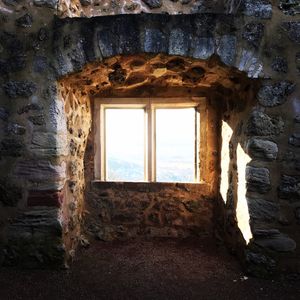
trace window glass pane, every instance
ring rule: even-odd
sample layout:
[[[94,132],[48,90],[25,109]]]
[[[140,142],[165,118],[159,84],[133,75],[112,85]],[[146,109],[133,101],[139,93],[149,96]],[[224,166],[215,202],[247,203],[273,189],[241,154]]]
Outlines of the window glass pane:
[[[156,109],[156,177],[157,181],[166,182],[195,182],[195,169],[194,165],[195,159],[195,108],[184,108],[182,109]]]
[[[144,109],[106,109],[106,180],[113,181],[144,181]]]

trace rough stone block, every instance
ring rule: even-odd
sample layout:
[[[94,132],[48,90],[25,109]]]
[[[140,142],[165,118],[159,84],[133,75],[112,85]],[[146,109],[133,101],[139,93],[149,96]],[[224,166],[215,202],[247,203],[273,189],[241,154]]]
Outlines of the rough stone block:
[[[191,42],[191,56],[195,58],[202,59],[207,59],[212,56],[215,50],[214,41],[215,40],[211,37],[194,37]]]
[[[288,63],[286,58],[279,56],[277,56],[273,58],[271,65],[272,70],[276,72],[283,73],[287,73],[288,71]]]
[[[272,107],[283,104],[285,101],[286,103],[287,98],[290,94],[294,92],[296,84],[290,81],[284,80],[285,81],[280,81],[275,83],[265,84],[259,91],[257,96],[258,98],[259,103],[267,107]]]
[[[24,135],[26,132],[26,128],[23,126],[16,123],[8,123],[6,129],[5,127],[5,132],[8,134],[20,135]]]
[[[27,203],[28,206],[42,206],[57,207],[61,207],[62,204],[64,200],[64,195],[63,191],[55,191],[43,190],[39,191],[35,190],[31,190],[28,194]]]
[[[256,48],[260,47],[259,46],[264,33],[264,24],[260,23],[253,23],[253,22],[245,25],[243,29],[242,38],[246,40],[248,43],[249,44]]]
[[[288,21],[290,22],[286,22],[282,23],[282,27],[284,31],[286,31],[287,34],[290,40],[298,44],[300,43],[300,22],[294,21]]]
[[[254,51],[246,49],[243,49],[240,56],[238,58],[235,65],[240,71],[244,71],[248,73],[248,77],[251,78],[257,78],[261,75],[263,70],[263,66],[262,63],[257,55]]]
[[[284,127],[284,123],[281,117],[272,117],[260,111],[254,110],[251,114],[250,118],[249,118],[246,131],[247,135],[268,136],[278,135],[282,132]]]
[[[24,146],[23,142],[15,138],[6,138],[2,140],[0,145],[0,156],[6,156],[17,157],[21,156],[24,150]]]
[[[68,153],[68,147],[67,149],[68,144],[67,142],[66,135],[58,133],[44,132],[35,132],[33,133],[32,142],[30,148],[31,152],[32,152],[39,156],[56,156],[67,155]]]
[[[279,205],[270,201],[262,200],[264,199],[247,198],[248,207],[250,218],[253,220],[265,222],[270,222],[278,220],[279,212]]]
[[[46,124],[45,118],[46,117],[42,114],[39,115],[29,116],[28,119],[33,125],[41,126]]]
[[[226,64],[227,65],[234,65],[236,53],[236,48],[237,40],[235,36],[225,35],[221,37],[220,37],[217,42],[217,47],[216,52],[220,57],[222,62]]]
[[[246,268],[248,273],[254,276],[259,277],[270,277],[270,275],[274,274],[277,265],[275,260],[269,256],[264,253],[262,253],[258,251],[251,251],[251,249],[247,249],[245,254]]]
[[[284,199],[285,199],[291,202],[295,202],[299,200],[300,198],[300,180],[299,176],[294,176],[282,175],[280,184],[278,188],[278,194],[279,198]]]
[[[141,0],[151,9],[160,8],[162,5],[162,0]]]
[[[115,35],[115,34],[110,32],[108,28],[104,28],[102,29],[97,31],[97,35],[98,45],[100,52],[103,58],[111,57],[118,54],[117,50],[118,48],[118,39]]]
[[[247,144],[247,148],[248,152],[251,157],[260,159],[265,160],[274,160],[277,158],[278,148],[277,144],[271,141],[254,138],[249,139],[249,140]]]
[[[268,230],[265,230],[265,234],[257,234],[254,236],[254,240],[255,244],[259,245],[259,246],[273,250],[279,252],[291,252],[295,250],[296,248],[296,242],[288,236],[277,231],[272,232]]]
[[[16,20],[16,25],[20,27],[27,28],[27,27],[31,27],[33,22],[33,19],[31,15],[27,13],[23,16],[17,19]]]
[[[300,134],[296,133],[295,133],[291,135],[289,139],[289,144],[292,145],[296,147],[300,147]]]
[[[65,251],[63,247],[62,234],[62,227],[59,218],[59,213],[57,209],[42,209],[40,208],[22,213],[15,218],[7,230],[7,238],[8,240],[5,246],[5,250],[4,265],[9,265],[14,266],[18,265],[26,268],[49,267],[62,267],[64,263]]]
[[[0,179],[0,201],[4,206],[8,206],[12,207],[16,206],[19,201],[22,197],[22,190],[18,187],[10,183],[9,182],[7,179]]]
[[[34,5],[39,6],[47,7],[50,8],[54,9],[57,8],[57,7],[59,0],[34,0]]]
[[[172,55],[178,55],[185,56],[188,54],[190,45],[190,39],[189,34],[185,33],[182,29],[178,28],[175,28],[171,30],[169,40],[169,54]]]
[[[145,30],[144,39],[144,48],[145,52],[150,53],[167,53],[168,49],[168,40],[165,34],[160,30],[156,28],[148,28]]]
[[[271,189],[270,174],[269,170],[266,168],[262,168],[247,166],[246,171],[246,175],[247,187],[248,191],[255,192],[262,194],[266,193]]]
[[[9,116],[9,112],[6,108],[2,107],[0,107],[0,119],[4,121],[7,121]]]
[[[7,96],[11,98],[24,97],[28,98],[29,97],[33,95],[36,92],[37,88],[36,84],[30,81],[25,80],[23,81],[8,81],[5,85],[4,83],[3,88]]]
[[[279,7],[285,14],[294,16],[292,15],[300,14],[300,0],[280,0],[279,3]]]
[[[41,181],[62,180],[66,178],[66,165],[64,161],[61,165],[53,165],[50,161],[44,160],[25,160],[23,161],[19,161],[16,165],[14,172],[15,176],[34,181]]]
[[[272,16],[272,5],[270,1],[268,0],[245,0],[244,3],[244,11],[243,11],[246,16],[253,16],[259,18],[266,19],[270,19]]]

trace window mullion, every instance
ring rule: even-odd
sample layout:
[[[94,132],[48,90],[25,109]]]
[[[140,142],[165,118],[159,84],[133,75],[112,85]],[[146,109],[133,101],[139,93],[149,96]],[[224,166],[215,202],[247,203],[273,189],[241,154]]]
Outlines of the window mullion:
[[[152,104],[151,107],[151,127],[152,141],[151,145],[152,161],[151,160],[152,168],[152,176],[151,181],[156,182],[156,111],[154,106]]]
[[[148,181],[152,182],[156,181],[155,170],[155,111],[152,104],[150,98],[149,100],[146,107],[148,119],[147,130],[148,143],[147,144],[147,163]]]
[[[101,168],[100,179],[103,181],[107,180],[106,179],[106,127],[105,112],[105,108],[102,106],[101,105],[100,112],[100,135],[101,141],[100,146],[101,164]]]
[[[147,181],[152,181],[152,167],[151,160],[152,162],[151,153],[151,143],[152,145],[151,139],[152,141],[151,134],[152,136],[151,127],[151,108],[150,101],[148,98],[146,107],[147,117],[147,150],[146,148],[147,154]]]

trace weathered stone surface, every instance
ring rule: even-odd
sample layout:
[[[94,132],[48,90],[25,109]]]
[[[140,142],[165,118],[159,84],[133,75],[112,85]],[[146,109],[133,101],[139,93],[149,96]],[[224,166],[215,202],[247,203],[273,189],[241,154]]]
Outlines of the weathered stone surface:
[[[141,47],[139,38],[139,28],[138,23],[136,18],[129,19],[125,19],[124,16],[119,16],[111,23],[103,23],[97,32],[97,37],[100,52],[102,57],[109,57],[118,54],[132,54],[141,52]]]
[[[260,47],[259,46],[264,33],[264,24],[260,23],[256,23],[252,22],[245,25],[245,26],[243,29],[242,37],[251,45],[256,48]]]
[[[57,207],[61,207],[62,204],[64,200],[64,192],[60,190],[49,190],[42,190],[40,191],[36,190],[32,190],[28,192],[27,205],[30,206],[40,206]]]
[[[270,173],[268,169],[266,168],[262,168],[247,166],[246,169],[246,175],[247,187],[248,191],[255,192],[263,194],[268,192],[271,188],[270,177]]]
[[[249,135],[266,136],[278,135],[282,132],[284,127],[284,123],[281,117],[271,117],[268,115],[260,111],[255,110],[251,114],[249,121],[248,119],[247,130],[247,134]]]
[[[203,188],[196,185],[183,184],[180,186],[174,183],[132,183],[126,182],[122,183],[102,182],[94,182],[92,190],[92,194],[88,198],[88,202],[93,208],[91,215],[88,219],[88,225],[90,233],[96,238],[103,240],[124,239],[145,234],[151,236],[171,236],[183,234],[183,236],[193,235],[194,229],[197,228],[201,231],[211,231],[212,204],[210,200],[198,194],[203,192]],[[122,225],[122,232],[117,229]]]
[[[172,55],[180,55],[185,56],[188,54],[190,42],[190,36],[183,31],[183,30],[179,28],[175,28],[171,30],[169,40],[169,54]]]
[[[37,87],[36,84],[30,81],[29,81],[23,80],[25,81],[10,81],[3,85],[3,88],[5,92],[10,98],[25,97],[27,98],[31,96],[37,91]]]
[[[16,25],[20,27],[27,28],[27,27],[31,27],[33,22],[33,19],[31,15],[27,13],[26,15],[25,13],[25,15],[21,17],[16,20]]]
[[[66,135],[65,134],[46,132],[38,132],[38,131],[33,133],[32,142],[30,146],[30,149],[32,153],[34,153],[39,156],[54,156],[67,155],[68,153],[67,142]]]
[[[29,116],[28,119],[32,124],[39,126],[45,125],[46,124],[45,120],[45,116],[41,114],[42,115]]]
[[[289,200],[287,201],[294,202],[300,199],[300,179],[298,176],[294,176],[282,175],[281,177],[281,181],[278,190],[278,194],[279,198]]]
[[[251,219],[253,220],[265,222],[270,222],[275,221],[278,219],[279,213],[279,205],[270,201],[268,201],[261,199],[249,198],[248,196],[247,200],[249,213]]]
[[[214,15],[208,14],[203,14],[203,15],[196,17],[193,21],[193,28],[195,31],[195,32],[198,37],[208,37],[212,38],[214,36],[217,20]]]
[[[285,81],[281,81],[274,83],[265,84],[259,91],[257,96],[258,98],[259,103],[267,107],[272,107],[283,104],[285,101],[286,103],[287,98],[290,94],[294,92],[296,84],[290,81],[284,80]]]
[[[92,4],[92,0],[80,0],[81,5],[86,6],[88,6]]]
[[[256,234],[255,236],[254,243],[262,247],[266,248],[279,252],[290,252],[295,250],[296,248],[296,242],[292,239],[286,235],[279,232],[270,232],[267,234],[268,229],[267,231],[266,229],[266,234],[265,236],[261,234]]]
[[[27,160],[23,161],[19,161],[16,165],[14,172],[15,176],[30,180],[40,181],[58,180],[62,180],[66,178],[66,165],[64,162],[59,165],[54,165],[50,162],[46,160]]]
[[[287,34],[291,41],[295,42],[296,43],[300,43],[300,22],[292,21],[288,22],[284,22],[282,25],[282,27],[287,33]]]
[[[9,114],[8,110],[6,108],[2,107],[0,107],[0,119],[4,121],[7,121]]]
[[[11,72],[17,72],[23,70],[26,66],[26,56],[22,54],[16,54],[18,55],[13,55],[9,57],[5,60],[1,59],[0,62],[0,75],[3,74],[7,75],[8,74]]]
[[[35,103],[30,103],[32,104],[28,104],[24,106],[18,110],[18,114],[29,113],[27,112],[34,111],[39,111],[43,109],[40,105]]]
[[[296,133],[295,133],[291,135],[289,139],[289,144],[290,144],[296,147],[300,147],[300,134]]]
[[[279,3],[279,7],[285,14],[292,15],[299,14],[300,12],[300,0],[280,0]]]
[[[273,71],[281,73],[287,73],[288,69],[288,63],[286,58],[280,56],[276,56],[272,61],[271,68],[272,66]]]
[[[286,151],[283,156],[282,161],[286,167],[287,167],[291,169],[300,170],[300,158],[298,154],[294,151]]]
[[[272,258],[263,253],[261,253],[257,251],[252,251],[249,249],[247,249],[245,254],[246,266],[247,273],[257,277],[268,277],[272,275],[275,272],[276,268],[276,261]]]
[[[12,6],[16,6],[16,5],[21,3],[22,0],[3,0],[3,2],[5,5]]]
[[[300,52],[299,52],[297,53],[296,54],[295,61],[296,65],[296,68],[299,74],[300,74]]]
[[[34,0],[34,5],[38,6],[42,6],[54,9],[57,8],[57,7],[59,0]]]
[[[2,179],[0,179],[0,202],[5,206],[12,206],[10,207],[16,206],[19,201],[22,197],[22,192],[20,188],[16,186],[11,184],[8,180]]]
[[[48,40],[49,36],[49,30],[47,28],[43,27],[41,27],[38,32],[38,37],[37,35],[38,40],[42,42]]]
[[[272,5],[270,1],[268,0],[245,0],[244,3],[244,14],[247,16],[252,16],[264,19],[270,19],[272,16]]]
[[[160,30],[156,28],[149,28],[145,30],[144,45],[145,52],[152,53],[167,53],[168,49],[168,40],[165,34]]]
[[[277,144],[271,141],[254,138],[250,138],[247,144],[247,146],[248,152],[251,157],[260,159],[265,160],[274,160],[277,158],[278,148]]]
[[[51,266],[62,267],[64,263],[64,259],[65,253],[62,242],[62,227],[59,218],[59,213],[57,209],[42,209],[40,208],[22,213],[13,220],[12,224],[8,227],[7,232],[8,240],[5,246],[4,252],[5,256],[4,265],[19,265],[23,267],[32,268],[43,266]]]
[[[162,0],[141,0],[152,9],[156,8],[160,8],[162,5]]]
[[[1,141],[0,154],[0,156],[5,156],[18,157],[22,155],[24,149],[24,145],[22,142],[15,138],[6,138]]]
[[[24,135],[26,132],[26,128],[23,126],[16,123],[8,123],[8,124],[5,130],[7,134]]]
[[[223,62],[227,65],[234,65],[235,58],[236,54],[236,45],[237,41],[235,36],[225,35],[218,40],[216,52],[220,57],[222,62]]]
[[[37,73],[42,73],[46,71],[48,67],[48,65],[47,58],[43,56],[35,56],[33,60],[33,71]]]
[[[5,31],[1,32],[0,33],[0,42],[3,48],[6,49],[6,50],[10,57],[11,56],[24,55],[25,53],[25,47],[22,41],[19,38],[18,39],[16,34],[9,33]]]
[[[191,45],[192,53],[191,53],[194,58],[205,59],[207,59],[212,56],[215,51],[214,39],[210,37],[197,37],[193,39],[192,38]]]

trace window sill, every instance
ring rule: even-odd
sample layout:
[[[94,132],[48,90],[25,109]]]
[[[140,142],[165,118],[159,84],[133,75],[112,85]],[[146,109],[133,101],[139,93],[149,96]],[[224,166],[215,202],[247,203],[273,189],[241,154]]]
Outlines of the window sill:
[[[163,190],[168,189],[173,189],[189,191],[201,191],[201,193],[205,193],[209,194],[210,187],[207,183],[203,182],[188,183],[168,182],[128,182],[110,181],[106,181],[94,180],[91,182],[92,188],[101,189],[106,189],[108,188],[120,190],[133,190],[143,192],[147,192]]]

